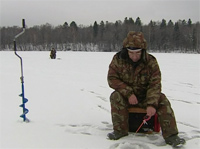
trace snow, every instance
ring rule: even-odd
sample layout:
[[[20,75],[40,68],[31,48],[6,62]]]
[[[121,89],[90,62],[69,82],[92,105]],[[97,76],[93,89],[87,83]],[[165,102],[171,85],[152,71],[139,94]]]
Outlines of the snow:
[[[130,149],[157,149],[162,148],[171,149],[171,146],[166,145],[160,133],[147,135],[130,133],[130,135],[119,140],[113,141],[106,139],[106,134],[112,131],[109,96],[113,90],[108,87],[107,80],[107,76],[108,66],[112,58],[115,53],[91,52],[57,52],[57,60],[49,59],[49,52],[17,52],[23,57],[25,97],[29,100],[26,104],[26,108],[30,110],[27,116],[30,120],[30,123],[23,122],[22,118],[18,117],[22,114],[22,108],[18,107],[21,103],[21,97],[17,96],[21,94],[20,67],[20,62],[13,52],[1,51],[0,54],[0,101],[1,108],[0,133],[0,148],[61,148],[70,149],[74,148],[81,149]],[[163,91],[170,101],[175,113],[180,136],[185,138],[187,142],[184,148],[191,149],[195,149],[200,148],[200,54],[177,54],[152,53],[156,57],[159,63],[162,74],[162,81]]]

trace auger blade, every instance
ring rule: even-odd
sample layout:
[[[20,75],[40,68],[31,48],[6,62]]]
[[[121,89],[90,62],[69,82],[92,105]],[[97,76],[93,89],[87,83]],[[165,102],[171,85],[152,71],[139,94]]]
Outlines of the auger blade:
[[[29,110],[25,108],[24,111],[25,112],[21,115],[20,116],[20,117],[25,118],[25,116],[29,111]]]
[[[23,114],[19,116],[22,118],[25,119],[25,115]]]
[[[25,97],[23,100],[23,103],[27,103],[28,101],[27,97],[26,99]]]
[[[25,108],[24,110],[24,114],[26,114],[30,111],[29,110]]]
[[[24,104],[21,104],[21,105],[18,106],[21,107],[23,108],[24,106]]]

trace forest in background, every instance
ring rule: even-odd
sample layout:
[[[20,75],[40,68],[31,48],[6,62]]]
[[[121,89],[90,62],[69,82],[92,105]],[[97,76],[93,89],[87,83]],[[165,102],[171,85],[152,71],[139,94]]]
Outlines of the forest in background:
[[[148,25],[143,25],[141,20],[138,16],[135,21],[134,19],[125,17],[124,21],[119,20],[114,23],[113,22],[103,21],[99,22],[95,21],[92,25],[89,26],[77,25],[75,21],[70,22],[72,23],[64,22],[62,25],[54,26],[48,23],[38,26],[38,25],[31,27],[26,26],[26,30],[24,34],[17,39],[17,50],[22,51],[49,51],[53,48],[59,51],[89,51],[108,52],[119,51],[122,47],[122,43],[128,32],[132,30],[135,31],[140,31],[144,33],[144,36],[147,41],[148,51],[153,52],[169,52],[196,53],[200,53],[200,22],[192,23],[192,19],[184,20],[178,20],[177,22],[167,21],[163,18],[162,21],[150,21]],[[1,41],[0,50],[13,50],[13,40],[15,36],[22,31],[22,27],[16,26],[11,27],[0,27],[0,33]]]

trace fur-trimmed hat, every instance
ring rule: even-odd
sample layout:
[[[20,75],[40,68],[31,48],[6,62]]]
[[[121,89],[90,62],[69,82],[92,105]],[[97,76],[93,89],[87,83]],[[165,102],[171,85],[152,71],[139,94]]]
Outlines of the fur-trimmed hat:
[[[147,44],[146,40],[145,40],[142,32],[139,32],[131,31],[126,35],[128,36],[124,39],[123,43],[123,47],[126,48],[128,48],[132,50],[142,49],[146,49],[147,48]]]

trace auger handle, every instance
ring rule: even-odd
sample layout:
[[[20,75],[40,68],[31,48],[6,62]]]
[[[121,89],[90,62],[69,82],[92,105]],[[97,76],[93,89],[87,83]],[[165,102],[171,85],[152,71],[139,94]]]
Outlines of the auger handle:
[[[17,38],[25,32],[25,19],[22,19],[22,21],[23,31],[15,36],[14,41],[14,51],[16,52],[17,51],[16,42],[16,38]]]
[[[25,27],[25,19],[22,19],[22,25],[24,29]]]
[[[15,42],[15,39],[22,35],[25,31],[25,19],[22,19],[22,21],[23,31],[16,35],[14,39]]]

